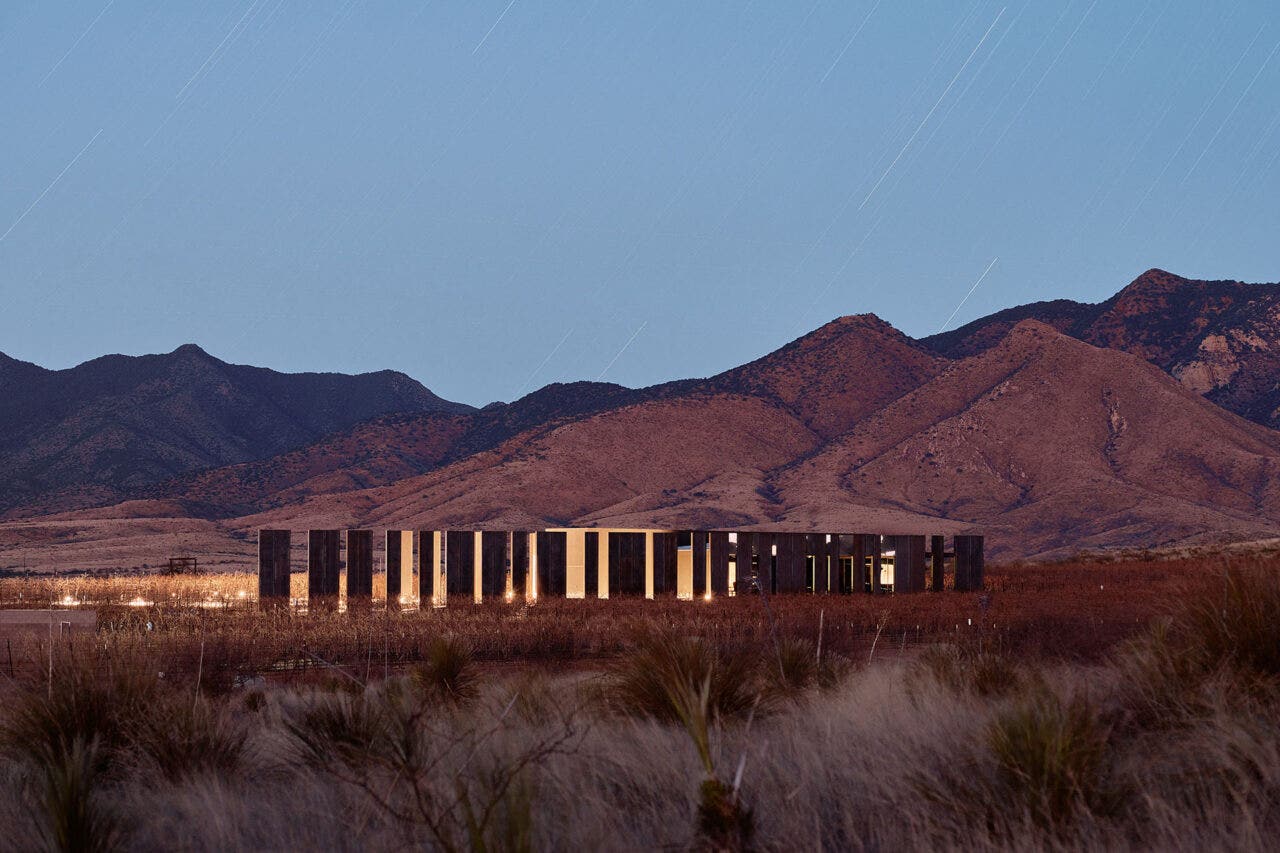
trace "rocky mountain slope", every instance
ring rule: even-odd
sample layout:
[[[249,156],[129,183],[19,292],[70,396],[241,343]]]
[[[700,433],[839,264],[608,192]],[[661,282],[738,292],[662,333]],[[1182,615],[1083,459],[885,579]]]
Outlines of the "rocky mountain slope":
[[[1189,389],[1242,416],[1275,429],[1280,426],[1280,285],[1187,279],[1152,268],[1104,303],[1087,304],[1064,300],[1035,303],[998,312],[957,329],[923,339],[924,344],[949,357],[963,357],[988,349],[1018,322],[1027,319],[1039,320],[1066,334],[1097,346],[1133,353],[1164,369]]]
[[[191,344],[167,354],[143,356],[105,356],[66,370],[48,370],[6,357],[0,358],[0,511],[24,505],[53,508],[110,502],[151,484],[186,472],[272,456],[303,445],[364,420],[391,412],[466,412],[468,407],[442,400],[405,374],[389,371],[353,376],[314,373],[290,374],[222,362]]]

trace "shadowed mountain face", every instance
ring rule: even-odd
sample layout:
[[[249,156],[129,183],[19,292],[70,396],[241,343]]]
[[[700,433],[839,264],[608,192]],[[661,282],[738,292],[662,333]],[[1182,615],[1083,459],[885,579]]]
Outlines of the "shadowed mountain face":
[[[1248,419],[1275,428],[1280,426],[1280,285],[1250,284],[1233,281],[1198,281],[1151,269],[1107,301],[1093,305],[1064,300],[1036,303],[998,312],[955,330],[926,338],[921,342],[949,357],[964,357],[990,348],[1020,320],[1034,319],[1093,345],[1133,353],[1164,369],[1191,390]]]
[[[66,370],[51,371],[4,357],[0,368],[0,510],[35,501],[58,505],[107,502],[163,479],[189,471],[275,455],[377,415],[408,411],[463,412],[470,408],[442,400],[406,375],[390,371],[354,376],[335,374],[284,374],[261,368],[227,364],[188,344],[168,354],[136,357],[109,355]]]
[[[212,549],[237,554],[256,527],[527,527],[548,524],[697,527],[760,525],[805,529],[947,532],[982,530],[995,557],[1065,556],[1081,549],[1166,546],[1270,537],[1280,517],[1280,433],[1227,411],[1274,419],[1279,335],[1272,286],[1189,281],[1152,270],[1100,306],[1061,301],[1015,308],[920,343],[869,314],[840,318],[762,358],[716,376],[638,389],[587,382],[548,386],[515,402],[470,410],[415,396],[419,408],[351,420],[285,452],[194,472],[194,461],[174,478],[101,485],[100,503],[133,498],[113,506],[53,517],[66,495],[42,493],[19,511],[26,526],[0,527],[0,566],[8,537],[62,539],[124,556],[180,519]],[[206,372],[233,369],[202,354],[180,352],[156,358],[170,367],[77,405],[98,419],[59,413],[44,438],[84,425],[44,458],[52,471],[83,464],[103,478],[113,430],[155,437],[177,455],[196,412],[204,423],[250,425],[283,443],[301,434],[275,392],[216,406],[230,379],[207,380]],[[0,387],[40,387],[57,374],[12,360],[0,362]],[[123,400],[157,422],[152,434],[117,401],[100,414],[98,400]],[[316,378],[355,383],[398,374]],[[322,431],[315,411],[295,419]],[[219,452],[246,452],[228,439]]]

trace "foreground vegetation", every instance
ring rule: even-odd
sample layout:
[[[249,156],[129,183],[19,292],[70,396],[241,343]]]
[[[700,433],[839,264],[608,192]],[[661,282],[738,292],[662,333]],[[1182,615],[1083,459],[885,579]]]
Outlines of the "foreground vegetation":
[[[1262,560],[1227,565],[1112,565],[1105,580],[1076,565],[1076,600],[1034,605],[1034,584],[1056,583],[1054,572],[994,571],[988,595],[847,599],[774,599],[766,615],[760,601],[615,603],[611,632],[597,608],[574,602],[521,609],[473,608],[395,616],[267,616],[245,609],[124,608],[95,634],[55,641],[22,639],[0,706],[0,823],[10,828],[3,844],[20,849],[333,848],[422,846],[446,850],[691,848],[698,849],[839,849],[1270,848],[1280,820],[1280,564]],[[1127,619],[1083,585],[1132,591]],[[289,636],[256,656],[250,650],[274,629]]]

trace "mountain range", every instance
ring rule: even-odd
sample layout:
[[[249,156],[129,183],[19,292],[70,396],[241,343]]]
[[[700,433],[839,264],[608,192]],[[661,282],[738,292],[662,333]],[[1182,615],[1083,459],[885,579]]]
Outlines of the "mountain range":
[[[140,565],[182,548],[244,561],[259,526],[512,527],[568,523],[697,527],[764,525],[778,528],[942,532],[985,531],[995,558],[1056,557],[1080,551],[1269,538],[1280,520],[1280,286],[1193,280],[1152,269],[1103,303],[1042,302],[1009,309],[939,335],[915,341],[871,314],[842,317],[762,358],[719,375],[638,389],[588,382],[550,385],[514,402],[477,409],[443,400],[404,374],[288,374],[223,363],[191,345],[160,356],[107,356],[63,372],[0,357],[0,566],[66,564]]]

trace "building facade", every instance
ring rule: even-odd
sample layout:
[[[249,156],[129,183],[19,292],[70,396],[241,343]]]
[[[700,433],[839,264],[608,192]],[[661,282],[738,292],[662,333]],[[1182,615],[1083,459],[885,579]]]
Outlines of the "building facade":
[[[914,534],[818,533],[756,530],[681,530],[634,528],[552,528],[534,531],[439,530],[387,530],[379,561],[371,529],[346,530],[331,529],[307,531],[307,607],[337,608],[342,588],[340,577],[345,563],[347,609],[371,606],[375,562],[386,572],[385,601],[388,610],[500,600],[647,598],[670,596],[689,600],[748,594],[842,594],[977,590],[983,588],[983,537],[978,535],[955,535],[948,550],[945,536]],[[291,531],[265,528],[259,531],[259,600],[266,606],[289,601]]]

